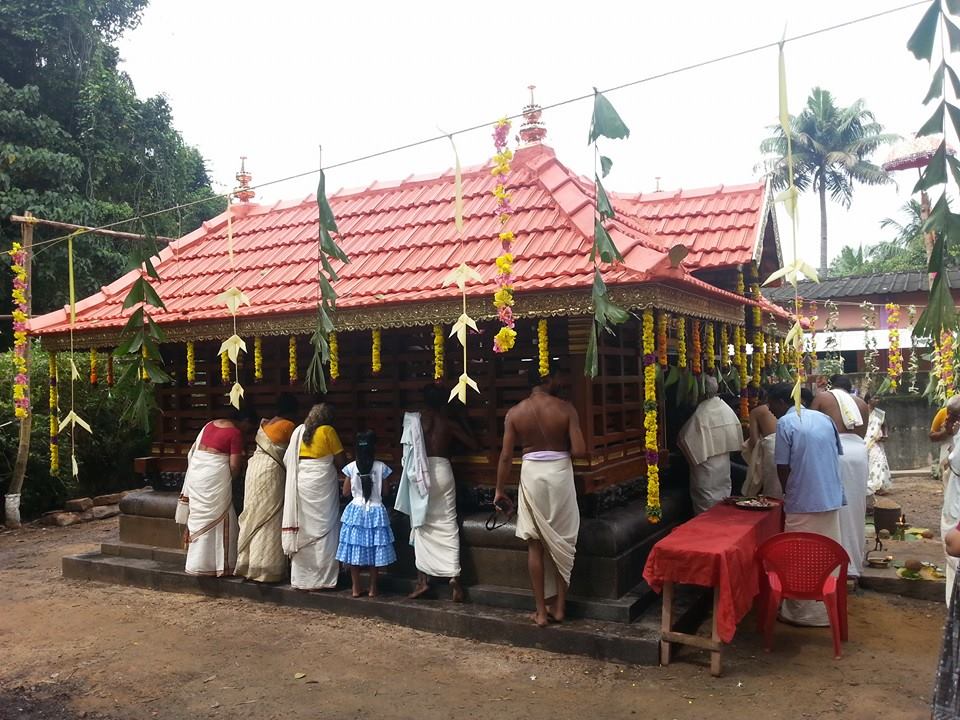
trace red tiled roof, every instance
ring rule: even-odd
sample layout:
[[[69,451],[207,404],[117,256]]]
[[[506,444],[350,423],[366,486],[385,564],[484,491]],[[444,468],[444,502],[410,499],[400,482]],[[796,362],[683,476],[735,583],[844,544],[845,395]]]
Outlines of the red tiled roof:
[[[753,184],[628,195],[621,193],[615,195],[616,209],[632,216],[641,230],[654,236],[668,248],[680,243],[689,249],[689,253],[683,264],[692,270],[746,264],[756,257],[763,227],[763,215],[768,209],[764,182],[758,182]]]
[[[376,183],[362,190],[339,191],[329,198],[341,232],[339,242],[352,261],[346,267],[336,262],[338,307],[347,308],[454,298],[459,294],[455,286],[442,287],[443,279],[462,261],[467,261],[484,279],[467,287],[469,295],[491,294],[495,288],[493,259],[499,254],[498,225],[491,196],[494,180],[487,165],[463,170],[465,232],[461,244],[453,224],[454,171],[392,183]],[[228,257],[226,214],[221,214],[162,251],[156,267],[161,278],[157,288],[168,309],[152,314],[160,324],[225,318],[227,311],[217,295],[235,284],[249,297],[252,306],[240,308],[239,316],[309,313],[316,307],[317,207],[313,195],[299,201],[266,206],[249,203],[234,205],[231,210],[234,263]],[[534,146],[517,151],[510,180],[515,212],[508,227],[516,234],[514,271],[519,310],[524,292],[590,287],[594,271],[588,255],[594,227],[593,184],[567,170],[547,146]],[[670,269],[665,249],[676,243],[666,225],[667,240],[648,234],[650,201],[644,197],[619,202],[637,207],[636,217],[624,211],[606,225],[627,263],[603,268],[607,284],[636,284],[657,278],[727,300],[744,300],[689,276],[690,262],[685,260],[682,269]],[[132,311],[121,310],[124,297],[137,275],[134,271],[77,304],[77,332],[121,326]],[[65,309],[32,319],[30,331],[42,335],[68,331]],[[739,191],[730,205],[746,215],[750,195]],[[738,252],[734,239],[749,235],[744,216],[742,234],[721,231]],[[703,212],[716,214],[718,205],[705,202]],[[699,237],[694,237],[696,252],[705,257]],[[693,204],[679,206],[692,214]]]

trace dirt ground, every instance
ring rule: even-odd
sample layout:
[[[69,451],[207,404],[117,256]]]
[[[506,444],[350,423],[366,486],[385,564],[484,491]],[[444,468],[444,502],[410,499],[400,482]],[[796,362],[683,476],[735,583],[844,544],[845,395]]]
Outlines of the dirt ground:
[[[832,659],[829,630],[777,626],[774,653],[765,655],[751,617],[746,618],[725,657],[723,678],[711,678],[706,654],[680,649],[675,663],[665,668],[631,666],[438,636],[372,621],[230,599],[215,599],[64,580],[60,575],[60,556],[96,549],[98,542],[116,535],[115,519],[66,528],[44,529],[34,526],[0,535],[0,719],[83,718],[190,720],[197,718],[484,718],[711,718],[854,718],[894,720],[929,717],[929,702],[942,632],[944,605],[861,591],[850,602],[850,639],[839,662]],[[918,506],[915,496],[937,504],[929,482],[899,479],[898,501]],[[925,521],[929,509],[912,511]]]

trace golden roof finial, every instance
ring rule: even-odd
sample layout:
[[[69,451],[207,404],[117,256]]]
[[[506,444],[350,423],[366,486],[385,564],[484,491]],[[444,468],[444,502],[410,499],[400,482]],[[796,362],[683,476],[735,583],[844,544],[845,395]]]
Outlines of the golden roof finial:
[[[235,176],[239,185],[232,194],[244,203],[248,202],[255,196],[255,192],[251,189],[250,184],[252,180],[252,174],[247,171],[245,167],[246,156],[241,156],[241,166],[240,170]]]

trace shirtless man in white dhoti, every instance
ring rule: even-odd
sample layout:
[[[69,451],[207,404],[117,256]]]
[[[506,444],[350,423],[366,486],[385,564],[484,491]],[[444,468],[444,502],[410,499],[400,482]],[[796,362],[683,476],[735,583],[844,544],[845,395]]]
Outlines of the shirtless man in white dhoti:
[[[840,470],[844,488],[845,504],[841,510],[841,542],[850,557],[848,575],[851,580],[860,580],[865,552],[865,522],[869,472],[867,450],[865,439],[870,411],[866,403],[860,398],[852,395],[852,382],[844,375],[835,375],[830,378],[831,391],[816,394],[811,408],[827,415],[833,420],[840,437],[843,451],[840,461]]]
[[[505,418],[503,443],[498,465],[495,505],[509,514],[513,513],[513,503],[503,490],[511,475],[514,448],[518,445],[523,448],[516,536],[526,541],[528,548],[528,566],[536,608],[532,618],[539,627],[546,627],[550,621],[561,622],[565,616],[566,597],[575,556],[580,520],[571,457],[586,455],[586,447],[577,412],[572,404],[555,396],[558,386],[552,374],[541,378],[536,363],[531,363],[528,377],[532,388],[530,396],[509,410]]]
[[[429,591],[429,577],[449,578],[453,602],[462,602],[464,597],[460,581],[460,550],[456,503],[456,486],[450,459],[456,441],[471,451],[480,448],[475,439],[458,424],[446,417],[447,393],[436,384],[425,386],[423,391],[425,407],[421,414],[421,426],[430,473],[430,484],[423,523],[411,531],[418,577],[417,587],[408,597],[412,599],[420,597]]]

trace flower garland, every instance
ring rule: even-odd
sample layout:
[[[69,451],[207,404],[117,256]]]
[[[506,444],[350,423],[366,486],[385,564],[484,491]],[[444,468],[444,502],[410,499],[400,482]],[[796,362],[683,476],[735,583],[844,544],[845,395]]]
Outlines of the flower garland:
[[[48,359],[49,385],[49,439],[50,461],[49,467],[51,475],[57,475],[59,471],[59,447],[58,440],[59,430],[59,405],[57,375],[57,356],[55,352],[51,352]]]
[[[721,331],[720,341],[721,349],[721,353],[720,357],[721,361],[721,369],[725,370],[729,368],[730,364],[729,351],[730,342],[729,337],[729,327],[725,324],[721,324]]]
[[[945,400],[949,400],[955,393],[954,382],[954,341],[952,333],[948,332],[943,332],[941,336],[940,355],[940,380],[944,387],[944,396]]]
[[[742,266],[737,266],[736,289],[736,294],[741,296],[745,296],[745,289],[744,276]]]
[[[296,340],[296,336],[290,335],[288,342],[288,373],[290,384],[296,383],[298,379],[297,347]]]
[[[919,363],[920,355],[918,346],[912,346],[910,353],[910,357],[908,365],[908,371],[910,378],[910,383],[908,389],[909,394],[915,394],[919,391],[917,386],[919,371]],[[908,323],[911,331],[915,324],[916,312],[916,306],[911,304],[908,308]]]
[[[12,294],[13,306],[12,314],[14,335],[14,366],[15,374],[13,388],[13,396],[16,418],[23,419],[28,416],[30,407],[29,388],[29,371],[26,358],[28,343],[27,329],[26,324],[28,319],[26,293],[27,289],[26,254],[20,242],[13,242],[11,252],[12,263],[11,268],[14,274]]]
[[[259,336],[254,336],[254,378],[257,383],[263,380],[263,365],[262,338]]]
[[[331,381],[335,381],[340,377],[339,354],[339,344],[338,335],[336,331],[329,333],[328,337],[329,353],[329,369]]]
[[[141,362],[141,368],[140,372],[141,380],[145,381],[149,381],[149,373],[146,366],[146,362]],[[146,345],[141,345],[141,357],[145,360],[149,358],[147,347]]]
[[[808,338],[808,353],[810,369],[810,373],[813,377],[819,374],[819,361],[816,347],[816,324],[818,319],[817,310],[817,303],[811,300],[809,322],[810,328]]]
[[[862,312],[862,319],[864,334],[864,360],[865,382],[869,388],[872,384],[872,378],[879,371],[877,360],[878,354],[877,345],[875,337],[871,334],[871,330],[877,326],[877,315],[875,306],[868,302],[864,302],[860,305]]]
[[[700,321],[692,318],[691,323],[692,349],[692,372],[698,377],[702,372],[702,348],[700,330]]]
[[[713,322],[708,321],[705,330],[706,358],[706,369],[710,372],[714,371],[716,367],[715,327]]]
[[[660,310],[657,317],[657,331],[656,346],[659,364],[664,371],[668,365],[668,355],[667,340],[670,315]]]
[[[659,466],[658,410],[656,392],[656,363],[654,336],[654,318],[652,310],[647,309],[643,311],[643,329],[642,333],[644,376],[644,419],[647,474],[647,501],[646,510],[648,521],[655,524],[660,522],[662,514],[659,483]]]
[[[778,340],[776,344],[776,350],[778,358],[777,360],[778,364],[782,366],[786,365],[787,361],[786,344],[783,342]]]
[[[737,326],[735,330],[736,341],[737,366],[739,373],[740,386],[739,413],[742,422],[747,422],[749,419],[749,407],[748,376],[746,354],[746,333],[745,328],[741,326]]]
[[[903,371],[902,357],[900,348],[899,333],[900,305],[893,303],[888,303],[886,307],[888,314],[887,318],[889,343],[887,374],[890,382],[890,392],[896,394]]]
[[[755,264],[751,262],[750,269],[750,289],[752,298],[757,304],[752,307],[753,325],[754,329],[762,328],[762,312],[760,304],[762,298],[759,281],[759,274]]]
[[[90,368],[89,381],[92,386],[96,386],[98,383],[98,354],[96,348],[91,348],[89,352]]]
[[[765,358],[764,347],[765,343],[763,330],[755,329],[754,333],[753,344],[752,379],[754,388],[759,389],[762,381],[762,370]]]
[[[547,377],[550,373],[550,362],[548,332],[548,324],[546,319],[540,319],[537,326],[538,342],[538,369],[540,377]]]
[[[188,341],[186,345],[186,378],[188,385],[194,384],[196,380],[195,346],[193,341]]]
[[[433,332],[434,368],[433,376],[435,381],[440,381],[444,378],[445,370],[445,347],[443,330],[440,325],[433,325]]]
[[[381,352],[381,342],[382,344],[381,330],[375,328],[372,332],[371,359],[371,365],[373,374],[378,374],[382,371]]]
[[[687,367],[686,329],[686,319],[682,317],[678,317],[676,326],[677,332],[677,342],[678,368],[683,369]]]
[[[220,369],[221,381],[224,383],[228,383],[230,379],[230,363],[228,353],[225,351],[220,353]]]
[[[510,252],[514,236],[513,232],[505,229],[513,210],[510,202],[511,196],[507,189],[513,153],[507,146],[511,123],[508,119],[504,118],[497,122],[492,135],[496,152],[494,156],[492,173],[496,178],[496,183],[493,193],[497,203],[496,210],[500,227],[499,236],[502,252],[496,259],[497,274],[496,279],[498,289],[494,296],[494,305],[497,309],[502,328],[494,338],[494,351],[500,353],[506,352],[514,347],[516,337],[514,316],[512,308],[514,304],[512,278],[514,255]]]

